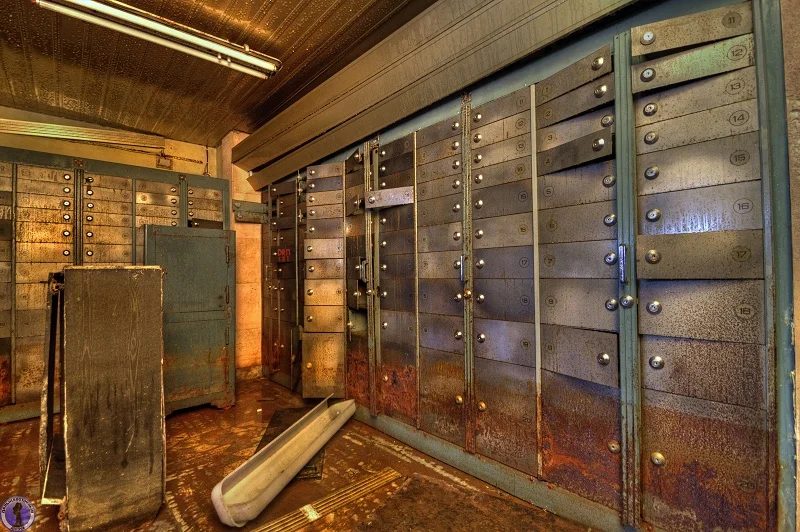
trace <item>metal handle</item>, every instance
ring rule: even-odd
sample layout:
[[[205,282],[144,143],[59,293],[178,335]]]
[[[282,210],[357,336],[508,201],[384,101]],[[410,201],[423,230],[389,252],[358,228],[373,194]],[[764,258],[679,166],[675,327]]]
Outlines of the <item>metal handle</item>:
[[[627,284],[626,260],[627,258],[626,250],[627,248],[625,244],[621,244],[618,246],[619,256],[618,262],[619,266],[619,282],[623,284]]]

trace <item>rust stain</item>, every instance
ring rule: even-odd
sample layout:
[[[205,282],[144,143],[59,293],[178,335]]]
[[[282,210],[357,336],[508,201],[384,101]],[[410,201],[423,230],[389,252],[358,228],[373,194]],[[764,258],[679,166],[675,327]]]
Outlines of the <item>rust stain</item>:
[[[11,358],[10,354],[2,354],[0,357],[0,406],[10,405],[12,396],[11,362]]]
[[[366,336],[353,334],[350,342],[348,343],[346,355],[346,367],[347,397],[353,399],[362,406],[369,407],[369,350]]]
[[[459,355],[422,349],[420,355],[420,424],[422,429],[428,432],[458,445],[464,445],[465,439],[465,411],[464,404],[457,404],[456,399],[459,395],[465,400],[464,364],[463,355]]]
[[[414,425],[416,421],[417,405],[417,376],[416,367],[412,365],[399,365],[388,363],[382,363],[380,372],[378,385],[381,409],[385,415],[401,420],[410,425]]]

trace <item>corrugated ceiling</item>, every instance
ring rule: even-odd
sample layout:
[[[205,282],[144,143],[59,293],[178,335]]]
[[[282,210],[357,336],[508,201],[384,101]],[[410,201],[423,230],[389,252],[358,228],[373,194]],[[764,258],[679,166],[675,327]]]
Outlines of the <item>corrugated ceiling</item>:
[[[431,0],[126,0],[130,5],[279,58],[284,68],[271,79],[261,80],[162,47],[38,8],[29,0],[0,0],[0,105],[143,132],[196,143],[214,145],[231,129],[250,133],[291,102],[435,1]]]

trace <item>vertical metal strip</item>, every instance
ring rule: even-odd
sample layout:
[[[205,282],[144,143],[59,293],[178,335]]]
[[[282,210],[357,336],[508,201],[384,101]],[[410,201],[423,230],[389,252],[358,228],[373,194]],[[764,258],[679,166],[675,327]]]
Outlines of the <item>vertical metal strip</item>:
[[[369,387],[370,413],[375,416],[379,414],[377,375],[381,357],[380,348],[380,337],[379,316],[380,312],[379,283],[380,248],[379,244],[380,232],[380,225],[374,223],[379,214],[378,210],[369,210],[367,216],[371,220],[370,228],[374,228],[373,234],[368,235],[368,251],[372,252],[368,255],[370,262],[367,269],[371,273],[367,287],[368,315],[368,328],[370,336],[369,347]],[[377,139],[373,147],[369,144],[365,144],[365,158],[368,154],[369,158],[365,163],[365,198],[376,187],[378,172]]]
[[[138,233],[136,221],[136,205],[137,189],[138,179],[131,179],[132,194],[131,199],[131,203],[132,211],[131,209],[132,239],[132,264],[136,266],[138,261],[137,252],[137,237]]]
[[[178,185],[179,189],[179,224],[181,227],[185,227],[189,226],[188,211],[189,213],[188,204],[188,193],[189,185],[185,175],[179,175],[179,181]],[[224,209],[225,198],[223,193],[223,207]],[[222,220],[225,220],[224,215]]]
[[[461,116],[462,126],[462,150],[461,154],[463,191],[462,226],[463,241],[461,265],[464,275],[463,284],[464,294],[472,294],[474,289],[473,283],[472,266],[472,190],[471,119],[471,97],[470,93],[465,93],[462,98]],[[465,427],[465,449],[470,452],[476,452],[476,444],[475,439],[477,410],[475,404],[474,356],[473,343],[474,338],[473,297],[465,297],[463,301],[464,307],[464,362],[466,403],[464,411]]]
[[[301,173],[299,169],[295,181],[294,193],[296,197],[295,202],[294,233],[295,253],[293,264],[295,271],[294,287],[295,295],[295,318],[294,323],[290,322],[289,333],[290,368],[289,375],[290,389],[295,390],[295,376],[297,376],[297,382],[302,382],[303,369],[300,367],[299,375],[295,375],[297,367],[302,366],[301,325],[301,308],[304,297],[300,290],[300,269],[301,253],[305,253],[299,244],[299,238],[301,214],[300,207],[300,188]],[[281,320],[280,287],[277,297],[279,337],[278,344],[280,350],[280,338],[282,323],[285,322]],[[280,198],[276,203],[276,208],[280,213]],[[279,280],[279,286],[284,282]]]
[[[11,255],[10,259],[11,265],[11,284],[10,288],[11,308],[11,357],[10,361],[11,385],[11,404],[16,404],[16,296],[16,281],[17,259],[16,255],[17,241],[16,237],[17,203],[17,186],[18,164],[13,162],[12,167],[12,224]]]
[[[83,238],[84,234],[83,230],[84,222],[83,216],[84,210],[84,197],[83,190],[86,185],[84,169],[75,169],[73,174],[74,184],[74,202],[73,241],[73,265],[83,265]]]
[[[794,531],[797,518],[794,398],[794,377],[795,365],[793,343],[793,310],[791,207],[784,65],[780,2],[769,0],[754,0],[754,25],[762,168],[765,260],[765,297],[768,364],[774,359],[774,372],[768,366],[766,376],[774,375],[777,452],[777,530]]]
[[[530,85],[530,112],[531,146],[532,214],[533,241],[534,297],[534,319],[536,395],[537,453],[537,476],[543,479],[543,456],[542,449],[543,445],[542,394],[542,361],[541,338],[541,319],[540,268],[539,257],[538,196],[538,173],[536,151],[537,141],[535,85]]]
[[[624,263],[626,284],[620,284],[619,301],[628,296],[633,299],[631,305],[619,307],[619,357],[621,404],[621,435],[623,502],[622,520],[624,524],[638,527],[641,515],[641,470],[640,453],[641,393],[641,371],[639,363],[638,312],[636,269],[636,189],[635,166],[635,122],[631,80],[631,62],[630,31],[614,36],[613,51],[614,58],[616,133],[615,139],[618,242],[629,259]]]
[[[341,175],[342,181],[341,186],[342,198],[341,202],[342,208],[341,226],[342,232],[342,253],[343,259],[342,278],[344,289],[341,300],[342,310],[341,310],[344,322],[344,328],[342,331],[342,364],[344,380],[343,386],[344,392],[342,397],[347,398],[347,356],[349,344],[348,339],[350,328],[349,310],[347,300],[348,295],[347,290],[347,281],[348,277],[347,262],[347,229],[346,219],[347,215],[346,192],[347,158],[342,163],[342,168]],[[304,269],[303,275],[305,275]]]
[[[417,133],[413,132],[413,181],[414,199],[413,203],[414,217],[414,288],[415,310],[415,341],[416,401],[415,424],[416,428],[420,428],[421,409],[420,404],[421,397],[420,380],[420,335],[419,312],[419,261],[418,238],[418,202],[417,179]]]
[[[230,181],[223,181],[222,194],[222,206],[223,230],[231,230],[232,194]],[[188,225],[188,215],[186,220],[182,222],[184,226]],[[188,197],[187,200],[187,209],[184,211],[188,214]],[[185,215],[181,214],[182,218]]]

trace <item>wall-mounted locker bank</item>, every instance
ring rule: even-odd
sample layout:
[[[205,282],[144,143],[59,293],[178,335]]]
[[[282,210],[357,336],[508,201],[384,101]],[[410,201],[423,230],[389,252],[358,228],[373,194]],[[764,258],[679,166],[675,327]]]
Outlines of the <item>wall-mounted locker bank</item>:
[[[271,377],[312,397],[332,395],[357,399],[359,419],[510,492],[553,511],[605,530],[629,526],[670,530],[764,530],[793,528],[794,490],[791,439],[791,388],[786,363],[792,353],[782,321],[785,252],[777,247],[789,230],[774,217],[787,193],[786,176],[778,172],[786,128],[770,109],[778,90],[768,74],[772,66],[769,3],[746,2],[645,24],[603,39],[605,45],[522,88],[474,105],[470,92],[463,95],[460,111],[385,142],[382,135],[358,148],[347,160],[312,166],[264,191],[272,218],[266,227],[264,340]]]

